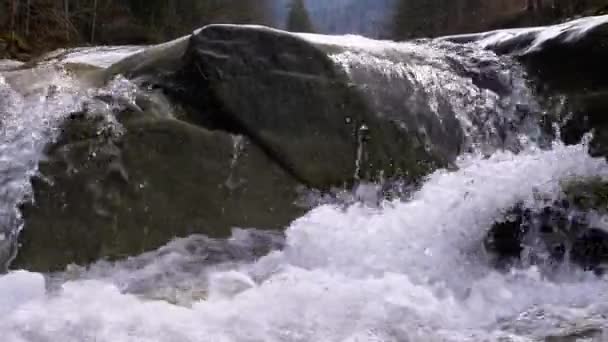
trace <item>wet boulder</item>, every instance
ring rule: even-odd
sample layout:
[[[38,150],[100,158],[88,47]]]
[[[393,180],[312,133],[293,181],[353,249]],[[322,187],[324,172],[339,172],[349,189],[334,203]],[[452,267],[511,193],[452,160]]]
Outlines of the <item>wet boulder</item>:
[[[265,154],[247,139],[219,131],[212,131],[172,118],[158,118],[149,113],[121,112],[121,123],[109,121],[107,114],[91,112],[75,113],[64,123],[59,140],[46,148],[46,158],[40,165],[40,175],[32,179],[34,201],[22,204],[24,227],[19,237],[20,247],[12,267],[40,271],[59,270],[71,263],[85,265],[100,259],[112,260],[135,255],[160,247],[174,238],[199,233],[212,237],[228,237],[233,227],[282,228],[305,210],[296,204],[299,183],[267,158]]]
[[[418,177],[428,171],[428,165],[441,161],[423,148],[423,143],[404,133],[395,122],[381,118],[373,109],[367,99],[350,80],[344,71],[329,58],[328,53],[305,39],[285,32],[259,27],[220,25],[211,25],[193,34],[183,59],[183,66],[163,85],[171,97],[204,113],[213,113],[213,117],[201,118],[205,122],[245,135],[285,170],[308,186],[325,189],[351,182],[358,177],[372,179],[380,174]]]
[[[496,31],[485,33],[447,37],[443,39],[455,42],[474,42],[501,55],[510,55],[516,57],[526,68],[540,95],[548,99],[548,111],[561,126],[561,138],[567,143],[571,144],[580,142],[584,134],[593,130],[596,135],[591,143],[591,153],[598,156],[608,156],[608,140],[606,136],[608,105],[608,69],[605,64],[608,59],[608,15],[579,19],[554,26]],[[551,99],[558,99],[557,103],[552,103]]]
[[[69,263],[86,264],[101,258],[114,259],[136,255],[162,246],[173,238],[199,233],[214,237],[226,236],[232,227],[282,228],[306,210],[296,203],[302,188],[328,189],[352,184],[359,180],[393,176],[415,181],[433,168],[446,162],[413,136],[406,134],[396,121],[381,117],[344,71],[332,61],[327,52],[298,36],[261,27],[214,25],[198,30],[191,36],[137,52],[105,69],[91,68],[72,70],[73,77],[88,87],[97,87],[123,74],[139,90],[134,104],[115,94],[102,95],[81,112],[73,113],[63,124],[58,139],[46,147],[44,160],[39,165],[40,174],[32,179],[33,201],[24,203],[21,208],[24,226],[19,238],[20,248],[13,267],[44,271],[62,269]],[[36,72],[10,74],[10,82],[26,94],[32,87],[29,76],[36,77]]]
[[[608,15],[603,16],[583,18],[553,26],[518,29],[508,29],[476,34],[462,35],[446,37],[442,39],[460,43],[469,43],[474,42],[501,55],[511,55],[517,57],[527,68],[529,72],[545,85],[557,90],[568,92],[574,91],[583,92],[606,87],[608,83],[608,72],[605,67],[605,62],[608,57],[608,44],[605,39],[608,35]]]

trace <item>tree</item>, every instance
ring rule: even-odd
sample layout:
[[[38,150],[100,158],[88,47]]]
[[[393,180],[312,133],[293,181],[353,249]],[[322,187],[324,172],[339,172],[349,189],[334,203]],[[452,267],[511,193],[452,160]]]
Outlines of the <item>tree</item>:
[[[303,0],[292,0],[289,10],[286,27],[288,31],[297,32],[315,32],[307,10],[304,4]]]
[[[94,43],[97,23],[98,4],[98,0],[93,0],[93,16],[91,26],[91,35],[90,42],[93,43]]]
[[[527,0],[527,10],[532,11],[537,11],[542,9],[542,4],[543,6],[542,0]]]
[[[437,34],[441,25],[439,18],[440,13],[439,0],[399,0],[395,12],[393,22],[393,34],[396,39],[405,39],[423,36],[428,36]]]

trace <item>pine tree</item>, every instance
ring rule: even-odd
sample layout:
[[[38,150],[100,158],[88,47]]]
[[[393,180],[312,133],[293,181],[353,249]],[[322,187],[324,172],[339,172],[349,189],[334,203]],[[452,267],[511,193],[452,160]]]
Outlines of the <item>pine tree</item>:
[[[292,0],[289,10],[287,21],[287,30],[294,32],[315,32],[307,10],[303,1],[304,0]]]

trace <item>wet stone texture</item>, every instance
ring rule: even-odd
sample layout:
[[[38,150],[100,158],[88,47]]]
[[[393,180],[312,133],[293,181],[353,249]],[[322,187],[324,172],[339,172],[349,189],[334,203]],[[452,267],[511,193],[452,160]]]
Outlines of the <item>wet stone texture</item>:
[[[141,87],[137,104],[116,105],[121,99],[106,96],[99,99],[117,110],[96,112],[92,110],[72,114],[63,125],[59,140],[46,148],[46,158],[40,165],[40,175],[33,179],[34,202],[22,204],[24,228],[20,238],[20,248],[13,267],[41,271],[62,269],[69,263],[86,264],[101,258],[115,259],[135,255],[157,248],[174,238],[200,233],[215,237],[227,236],[232,227],[283,228],[306,210],[296,204],[301,189],[322,189],[349,186],[359,179],[375,180],[379,177],[398,177],[414,182],[434,167],[445,163],[401,130],[395,122],[381,118],[371,109],[366,99],[350,82],[347,76],[327,55],[311,43],[289,34],[261,28],[217,25],[205,28],[186,40],[176,40],[174,51],[155,49],[103,71],[99,79],[107,78],[125,66],[137,71],[133,81]]]
[[[213,237],[229,236],[231,227],[250,227],[279,228],[288,224],[292,218],[302,213],[303,209],[294,204],[297,198],[297,182],[270,161],[260,150],[243,138],[237,138],[223,132],[211,131],[176,120],[146,118],[145,114],[124,121],[123,133],[114,132],[103,118],[75,113],[64,125],[64,132],[58,142],[48,147],[47,158],[40,166],[40,176],[33,179],[35,202],[22,205],[25,226],[20,238],[21,247],[13,267],[40,270],[61,269],[70,263],[86,264],[101,258],[119,258],[137,254],[160,247],[173,238],[201,232]]]
[[[521,264],[530,265],[556,266],[567,262],[578,266],[585,270],[603,274],[608,260],[608,232],[599,220],[608,211],[608,193],[606,183],[599,180],[571,184],[566,187],[564,197],[560,200],[548,203],[540,209],[528,209],[519,204],[507,214],[502,222],[494,223],[484,241],[484,246],[494,258],[495,265],[500,268]]]

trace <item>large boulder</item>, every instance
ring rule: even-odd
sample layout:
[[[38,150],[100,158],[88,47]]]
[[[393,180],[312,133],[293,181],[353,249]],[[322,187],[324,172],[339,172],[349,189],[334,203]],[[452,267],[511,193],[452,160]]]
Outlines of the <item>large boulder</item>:
[[[395,121],[380,117],[342,69],[331,60],[326,52],[300,37],[266,28],[218,25],[207,27],[188,37],[137,52],[105,69],[84,63],[43,64],[38,68],[5,74],[9,83],[24,95],[33,92],[59,69],[66,70],[82,87],[98,87],[121,74],[139,87],[136,103],[111,93],[100,97],[65,121],[58,139],[47,147],[37,175],[32,181],[34,202],[25,202],[21,208],[23,223],[18,256],[12,266],[42,271],[63,269],[69,263],[87,264],[100,258],[114,259],[139,254],[163,245],[173,238],[199,233],[214,237],[227,237],[232,227],[283,228],[306,209],[296,203],[303,188],[328,189],[352,184],[359,180],[393,176],[416,180],[436,165],[444,165],[445,161],[403,131]],[[79,51],[80,60],[87,60],[85,51]]]
[[[106,105],[97,105],[74,114],[63,125],[59,139],[46,148],[46,158],[40,165],[40,176],[33,179],[34,202],[22,205],[24,227],[20,237],[21,248],[13,266],[43,271],[60,269],[70,262],[85,264],[103,257],[111,259],[138,254],[164,244],[171,239],[197,233],[223,237],[234,227],[281,228],[305,210],[295,204],[300,188],[325,190],[351,185],[359,181],[397,178],[414,183],[435,167],[446,166],[461,152],[465,133],[457,114],[470,104],[479,130],[492,131],[494,120],[508,126],[514,123],[507,118],[494,117],[487,99],[501,106],[512,94],[508,93],[510,78],[501,79],[507,65],[493,54],[481,56],[471,49],[453,50],[447,57],[435,58],[443,47],[429,47],[429,51],[404,51],[397,49],[382,56],[422,74],[417,81],[402,77],[394,81],[380,70],[349,70],[335,60],[336,54],[352,52],[347,44],[327,42],[322,37],[298,35],[256,26],[211,25],[186,37],[141,51],[129,50],[126,58],[106,68],[91,63],[84,50],[76,52],[78,63],[69,63],[74,53],[63,54],[59,68],[67,70],[82,87],[99,87],[121,74],[139,87],[135,104],[112,94],[101,96]],[[44,83],[29,82],[51,74],[58,65],[41,63],[43,68],[6,73],[8,82],[24,94]],[[425,78],[427,58],[434,58],[429,72],[438,78]],[[443,80],[451,83],[443,93]],[[477,95],[462,92],[461,85]],[[472,58],[460,59],[462,53]]]
[[[422,143],[410,135],[406,135],[393,120],[382,119],[344,71],[320,47],[296,35],[260,27],[220,25],[211,25],[193,34],[183,60],[183,67],[172,76],[165,89],[172,97],[199,110],[197,120],[245,135],[266,152],[268,156],[303,183],[312,187],[325,188],[350,183],[358,177],[373,179],[382,172],[386,176],[407,176],[414,179],[427,172],[433,163],[446,163],[442,159],[425,149]]]

